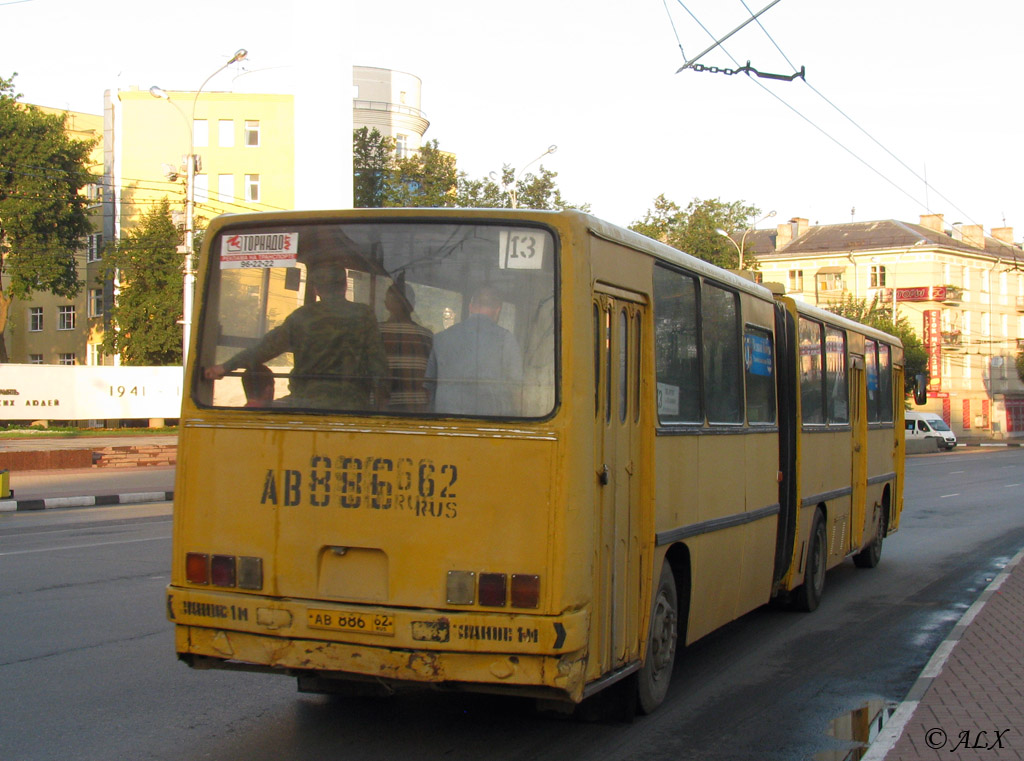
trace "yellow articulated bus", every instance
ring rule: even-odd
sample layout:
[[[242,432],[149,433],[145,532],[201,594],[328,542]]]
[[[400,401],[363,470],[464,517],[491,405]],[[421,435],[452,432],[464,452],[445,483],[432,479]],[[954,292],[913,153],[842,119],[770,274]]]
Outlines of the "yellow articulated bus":
[[[665,698],[677,648],[776,598],[811,611],[819,604],[827,569],[851,556],[861,566],[877,564],[884,536],[898,527],[903,479],[903,357],[899,340],[787,298],[652,240],[577,212],[430,209],[276,213],[218,217],[206,233],[200,266],[198,309],[183,405],[175,497],[172,580],[166,596],[179,656],[193,667],[253,670],[295,676],[301,691],[337,692],[427,687],[520,695],[568,708],[609,687],[645,713]]]

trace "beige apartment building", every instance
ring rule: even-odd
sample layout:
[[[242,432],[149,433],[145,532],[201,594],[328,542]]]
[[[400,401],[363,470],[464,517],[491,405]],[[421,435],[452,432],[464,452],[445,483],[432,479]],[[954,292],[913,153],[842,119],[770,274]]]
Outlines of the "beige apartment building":
[[[747,237],[746,254],[756,256],[763,281],[782,283],[788,295],[825,308],[847,296],[870,301],[876,297],[884,308],[909,319],[929,353],[929,401],[921,410],[938,412],[960,436],[1000,439],[1024,437],[1024,386],[1016,374],[1015,355],[1024,345],[1024,251],[1013,241],[1013,228],[995,228],[987,236],[980,225],[946,224],[942,214],[926,214],[916,223],[888,220],[811,226],[805,218],[795,218],[773,230],[753,230]]]
[[[99,364],[98,346],[102,336],[103,312],[103,287],[95,284],[102,271],[100,253],[102,245],[100,204],[102,197],[102,178],[97,176],[96,183],[83,189],[88,195],[95,233],[90,235],[85,247],[76,256],[79,276],[86,284],[78,297],[71,299],[37,291],[28,301],[16,300],[11,305],[5,337],[9,357],[12,362],[31,364]],[[91,170],[99,175],[103,162],[103,120],[101,116],[39,106],[44,113],[66,115],[66,133],[75,140],[97,141],[90,157]]]

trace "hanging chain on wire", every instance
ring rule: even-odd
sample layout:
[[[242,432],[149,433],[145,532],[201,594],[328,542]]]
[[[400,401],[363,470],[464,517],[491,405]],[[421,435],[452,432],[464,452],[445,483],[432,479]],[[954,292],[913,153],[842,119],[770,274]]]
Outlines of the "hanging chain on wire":
[[[805,67],[802,65],[800,71],[790,75],[786,75],[761,72],[752,67],[749,60],[745,66],[737,68],[722,68],[715,66],[705,66],[701,64],[694,64],[688,68],[698,72],[705,72],[717,74],[733,75],[743,73],[748,75],[753,74],[760,78],[762,78],[785,81],[792,81],[798,78],[805,79]]]

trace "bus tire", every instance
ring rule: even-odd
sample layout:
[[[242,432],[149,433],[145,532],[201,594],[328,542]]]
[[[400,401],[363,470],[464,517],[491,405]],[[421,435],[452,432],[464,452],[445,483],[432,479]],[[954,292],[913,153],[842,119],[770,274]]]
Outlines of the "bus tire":
[[[647,642],[646,657],[643,665],[637,675],[637,707],[642,714],[650,714],[662,703],[667,693],[673,670],[678,634],[679,603],[675,579],[668,561],[664,561],[654,600]]]
[[[868,546],[853,556],[853,560],[856,567],[861,568],[874,568],[879,564],[881,556],[884,536],[887,528],[887,512],[885,508],[881,508],[876,535]]]
[[[795,591],[794,602],[796,608],[801,611],[810,612],[814,611],[820,603],[823,592],[827,565],[826,538],[825,522],[821,510],[816,510],[813,520],[810,534],[804,583]]]

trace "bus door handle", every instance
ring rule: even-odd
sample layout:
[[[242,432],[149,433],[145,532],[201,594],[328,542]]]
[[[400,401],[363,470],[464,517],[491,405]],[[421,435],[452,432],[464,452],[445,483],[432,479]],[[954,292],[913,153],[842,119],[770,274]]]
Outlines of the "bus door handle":
[[[601,486],[606,486],[609,482],[609,470],[608,465],[604,464],[601,469],[598,473],[598,480]]]

